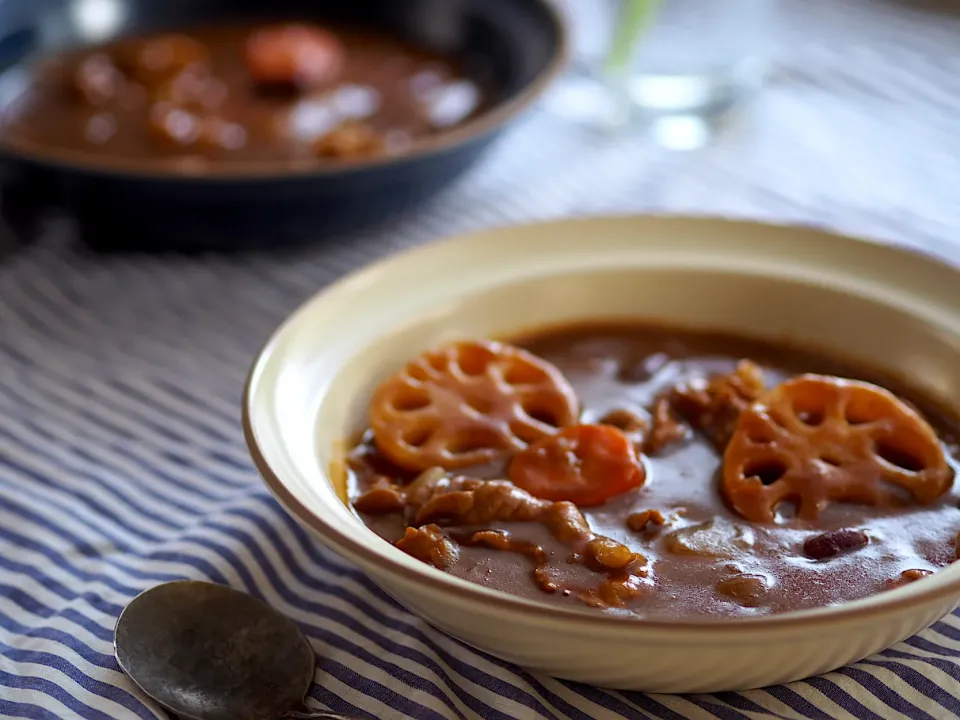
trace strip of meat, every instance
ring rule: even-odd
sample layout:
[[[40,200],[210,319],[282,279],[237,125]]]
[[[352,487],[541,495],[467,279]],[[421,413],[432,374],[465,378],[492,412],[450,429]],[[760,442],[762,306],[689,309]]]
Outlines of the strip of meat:
[[[761,368],[749,360],[741,360],[733,373],[715,375],[708,378],[697,378],[677,386],[665,396],[674,411],[707,437],[717,450],[722,453],[731,439],[740,415],[766,391]]]
[[[407,527],[404,536],[394,544],[399,548],[420,561],[432,564],[437,568],[444,569],[453,565],[459,557],[459,549],[450,539],[443,535],[439,527],[431,524],[419,528]]]
[[[626,434],[638,451],[649,456],[656,456],[675,443],[688,438],[688,428],[674,417],[670,401],[666,396],[656,400],[650,414],[650,421],[630,410],[622,409],[612,410],[597,421],[601,424],[614,426]]]
[[[455,541],[464,546],[483,547],[504,552],[511,552],[523,555],[531,560],[534,565],[532,576],[535,582],[544,592],[553,593],[560,589],[549,573],[547,554],[540,545],[513,539],[508,532],[501,530],[483,530],[479,532],[459,534],[454,536]]]
[[[580,597],[585,603],[621,606],[634,597],[649,583],[649,568],[645,557],[619,542],[592,532],[586,519],[576,506],[569,502],[551,502],[534,497],[507,480],[483,480],[462,476],[449,476],[442,468],[430,468],[406,486],[396,485],[382,478],[353,503],[359,511],[374,514],[387,514],[403,509],[410,525],[397,546],[418,558],[442,568],[449,567],[451,554],[440,546],[441,525],[467,527],[499,522],[538,522],[544,525],[556,539],[571,548],[573,558],[592,570],[605,575],[600,587],[581,590]],[[521,553],[535,561],[534,580],[547,592],[554,592],[558,587],[549,576],[546,553],[540,547],[513,541],[507,533],[497,530],[487,530],[454,536],[457,541],[466,545],[480,545],[494,549]]]
[[[674,443],[687,438],[689,430],[674,417],[669,400],[665,398],[660,398],[655,402],[652,414],[652,426],[643,443],[642,450],[645,454],[655,456]]]

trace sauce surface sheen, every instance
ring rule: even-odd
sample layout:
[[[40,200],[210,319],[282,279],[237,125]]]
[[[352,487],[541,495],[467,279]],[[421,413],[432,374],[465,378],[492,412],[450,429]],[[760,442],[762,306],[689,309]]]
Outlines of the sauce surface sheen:
[[[751,523],[731,511],[719,492],[720,453],[696,431],[652,457],[644,457],[648,477],[643,487],[582,511],[592,530],[643,554],[652,568],[653,585],[613,611],[660,618],[761,615],[837,604],[890,589],[905,570],[937,571],[956,559],[955,537],[960,529],[960,494],[956,483],[933,504],[887,509],[848,503],[831,503],[814,522],[781,516],[776,524]],[[679,383],[734,370],[741,359],[749,359],[763,367],[767,388],[799,373],[815,373],[867,380],[886,387],[918,408],[943,441],[949,464],[958,468],[958,425],[928,403],[885,378],[859,368],[782,346],[721,334],[680,331],[641,325],[575,326],[516,339],[511,342],[556,365],[573,387],[581,405],[581,423],[592,423],[619,409],[645,414],[660,394]],[[595,585],[595,573],[584,565],[568,562],[569,548],[555,539],[543,525],[531,522],[497,522],[489,526],[508,532],[512,541],[539,546],[546,552],[552,577],[563,590],[547,593],[532,579],[530,559],[521,553],[496,551],[485,547],[461,547],[458,560],[445,571],[479,584],[543,602],[583,607],[573,589]],[[415,475],[392,466],[379,452],[368,434],[350,455],[350,495],[354,500],[380,476],[408,481]],[[804,542],[827,531],[860,529],[870,538],[867,546],[823,560],[812,559],[804,550]],[[397,542],[407,526],[401,514],[360,514],[364,522],[386,541]],[[626,526],[629,515],[648,510],[660,511],[666,522],[635,533]],[[457,474],[480,478],[505,478],[505,461],[458,470]],[[465,528],[443,527],[448,537],[463,535]]]

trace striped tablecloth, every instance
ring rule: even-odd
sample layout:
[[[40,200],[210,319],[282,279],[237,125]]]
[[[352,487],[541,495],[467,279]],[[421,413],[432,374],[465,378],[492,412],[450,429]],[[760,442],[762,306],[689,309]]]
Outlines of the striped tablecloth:
[[[960,131],[960,15],[920,12],[894,0],[782,0],[777,42],[778,74],[751,112],[731,125],[708,149],[688,154],[667,154],[637,137],[610,141],[586,135],[540,112],[523,121],[473,174],[420,212],[381,229],[293,255],[198,259],[100,258],[75,250],[62,230],[53,227],[43,243],[0,264],[0,716],[34,718],[164,718],[164,713],[121,674],[112,655],[112,629],[119,611],[134,594],[160,581],[188,577],[227,583],[266,600],[301,623],[319,660],[309,704],[373,718],[871,718],[944,718],[960,716],[960,617],[954,616],[895,648],[836,673],[787,686],[742,693],[679,697],[605,691],[528,673],[466,647],[406,612],[346,562],[317,545],[285,515],[261,485],[243,447],[238,418],[242,379],[256,349],[288,311],[333,279],[372,259],[434,237],[494,224],[574,213],[629,210],[708,213],[821,224],[888,241],[917,245],[960,261]]]

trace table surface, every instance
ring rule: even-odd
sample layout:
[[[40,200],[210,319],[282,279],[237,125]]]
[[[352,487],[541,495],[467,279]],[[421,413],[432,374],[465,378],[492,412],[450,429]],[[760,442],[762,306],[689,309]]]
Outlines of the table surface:
[[[284,257],[181,259],[93,257],[76,250],[57,232],[0,266],[0,717],[141,719],[166,716],[118,670],[112,654],[112,628],[120,609],[136,593],[160,581],[188,576],[229,584],[265,599],[300,623],[319,657],[309,704],[373,718],[942,718],[960,716],[960,617],[955,615],[885,653],[824,677],[765,690],[684,697],[611,692],[533,675],[461,645],[402,609],[354,568],[315,543],[284,514],[258,480],[243,445],[238,418],[242,380],[255,351],[282,318],[316,290],[360,264],[419,242],[484,226],[578,213],[637,211],[710,214],[818,224],[877,239],[914,245],[960,260],[958,185],[960,181],[960,11],[917,11],[905,0],[781,0],[775,47],[777,72],[762,96],[706,149],[682,154],[664,152],[638,136],[614,141],[585,134],[539,111],[522,120],[471,175],[421,211],[381,229]]]

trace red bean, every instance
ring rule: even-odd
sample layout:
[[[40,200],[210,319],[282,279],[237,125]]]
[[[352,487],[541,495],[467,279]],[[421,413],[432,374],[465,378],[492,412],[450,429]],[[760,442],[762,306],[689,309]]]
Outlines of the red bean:
[[[828,532],[808,538],[804,543],[803,549],[806,555],[812,559],[819,560],[831,558],[843,553],[860,549],[868,544],[869,538],[864,531],[846,528]]]

